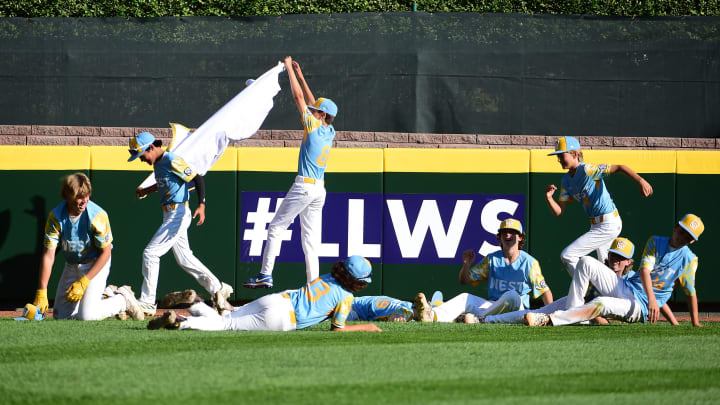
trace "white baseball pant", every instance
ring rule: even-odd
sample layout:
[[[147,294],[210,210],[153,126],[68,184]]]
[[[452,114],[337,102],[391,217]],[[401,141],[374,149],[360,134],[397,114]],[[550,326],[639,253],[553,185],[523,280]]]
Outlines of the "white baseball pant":
[[[641,304],[637,302],[632,290],[612,270],[596,259],[585,255],[580,259],[571,283],[566,303],[566,310],[553,312],[550,316],[554,326],[558,326],[583,322],[601,316],[624,320],[628,322],[637,322],[642,320]],[[594,285],[600,296],[585,305],[584,296],[590,283]]]
[[[74,303],[66,301],[66,290],[89,271],[93,263],[75,265],[66,263],[56,291],[53,315],[54,319],[74,319],[92,321],[105,319],[126,310],[126,301],[122,295],[117,295],[103,300],[103,294],[110,271],[110,259],[96,276],[91,280],[80,301]]]
[[[596,250],[597,258],[603,263],[607,257],[608,252],[613,240],[619,236],[622,229],[622,218],[613,216],[603,222],[591,225],[590,230],[576,239],[561,252],[561,260],[566,266],[568,273],[572,276],[576,268],[580,258]]]
[[[563,297],[557,300],[556,300],[549,304],[534,310],[522,310],[487,316],[483,319],[485,323],[501,323],[524,324],[524,315],[529,312],[550,314],[559,310],[564,310],[566,307],[566,303],[567,297]]]
[[[194,304],[188,310],[193,316],[187,317],[185,321],[180,323],[180,329],[189,329],[209,331],[231,330],[242,331],[254,330],[252,331],[290,331],[296,329],[294,310],[291,301],[279,293],[264,296],[245,305],[226,315],[222,316],[202,302]]]
[[[177,264],[186,272],[196,279],[200,285],[213,295],[222,288],[222,284],[216,276],[194,256],[189,244],[187,230],[191,223],[191,211],[187,204],[177,204],[174,209],[163,208],[163,221],[151,240],[143,251],[143,261],[142,265],[143,281],[140,303],[144,309],[156,309],[156,293],[160,267],[160,257],[172,249]]]
[[[268,227],[268,235],[263,255],[262,267],[260,273],[267,275],[272,274],[276,258],[279,254],[282,241],[281,236],[299,214],[300,218],[301,236],[302,247],[305,255],[307,283],[319,277],[319,264],[318,251],[321,243],[322,211],[326,196],[323,180],[315,180],[314,184],[305,182],[305,178],[297,175],[295,181],[285,197]]]
[[[523,308],[521,297],[515,290],[509,290],[502,295],[498,300],[492,301],[466,293],[462,293],[455,297],[434,308],[435,318],[435,322],[454,322],[459,315],[466,312],[472,313],[477,316],[481,317],[513,311]]]

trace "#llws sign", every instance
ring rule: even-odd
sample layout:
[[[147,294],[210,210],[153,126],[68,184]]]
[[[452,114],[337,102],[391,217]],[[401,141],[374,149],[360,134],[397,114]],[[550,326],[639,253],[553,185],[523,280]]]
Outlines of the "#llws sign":
[[[463,250],[474,249],[482,257],[499,249],[495,235],[501,221],[510,217],[520,220],[525,226],[525,196],[521,194],[394,194],[328,193],[323,211],[321,246],[318,253],[322,262],[333,262],[355,254],[362,255],[372,261],[391,264],[408,263],[439,264],[458,264]],[[258,262],[262,260],[264,243],[267,238],[267,227],[285,196],[285,192],[241,192],[241,262]],[[301,245],[299,220],[297,218],[283,234],[280,254],[276,261],[304,263],[304,256]]]

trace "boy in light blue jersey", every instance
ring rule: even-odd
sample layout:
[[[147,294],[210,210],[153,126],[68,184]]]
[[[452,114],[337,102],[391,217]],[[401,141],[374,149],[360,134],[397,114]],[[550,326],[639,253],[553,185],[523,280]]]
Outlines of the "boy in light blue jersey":
[[[418,294],[414,303],[418,319],[425,322],[453,322],[463,312],[471,313],[481,319],[486,316],[529,308],[529,294],[532,292],[534,298],[541,297],[545,305],[549,304],[553,301],[552,292],[546,284],[537,260],[523,250],[525,237],[520,221],[510,218],[501,222],[497,236],[501,249],[487,256],[479,263],[473,266],[475,252],[469,249],[463,253],[463,265],[459,274],[459,284],[471,284],[476,287],[481,281],[488,281],[488,300],[471,294],[463,293],[434,309],[430,308],[422,293]]]
[[[613,240],[618,237],[622,229],[622,221],[606,187],[603,179],[613,173],[622,172],[638,184],[644,197],[650,196],[653,191],[651,185],[626,165],[613,165],[607,164],[593,165],[584,163],[578,140],[572,136],[558,137],[555,152],[548,155],[557,155],[557,159],[561,166],[569,172],[562,176],[560,194],[557,203],[552,196],[558,188],[552,184],[547,187],[545,197],[553,216],[561,216],[567,204],[573,201],[580,202],[591,223],[590,230],[575,240],[562,251],[561,259],[571,277],[580,258],[595,250],[600,262],[604,262],[607,257],[608,250]]]
[[[282,234],[298,216],[300,216],[301,242],[305,257],[307,283],[315,279],[319,276],[319,265],[318,252],[321,242],[322,209],[326,198],[326,191],[324,185],[324,174],[335,135],[335,130],[332,124],[339,109],[331,99],[321,98],[315,99],[305,80],[299,65],[289,55],[284,61],[289,78],[293,97],[301,117],[304,129],[304,135],[301,145],[298,160],[298,171],[294,182],[274,216],[268,227],[268,235],[263,254],[262,266],[259,274],[242,284],[248,288],[273,288],[272,274],[276,258],[279,254],[282,241]]]
[[[654,322],[658,320],[661,309],[670,297],[676,281],[682,286],[688,298],[688,306],[693,326],[703,326],[699,323],[695,285],[695,277],[698,261],[697,256],[689,249],[689,245],[695,242],[704,230],[704,224],[695,214],[686,214],[675,226],[671,237],[652,236],[647,243],[644,250],[639,271],[626,279],[618,278],[604,266],[597,266],[597,260],[587,256],[582,258],[574,275],[567,301],[568,309],[564,311],[557,311],[548,316],[543,314],[527,314],[526,319],[529,326],[562,325],[578,323],[597,316],[605,316],[629,322]],[[582,289],[587,287],[591,282],[602,296],[584,305],[579,296]],[[663,310],[663,314],[667,316],[667,311]]]
[[[199,202],[192,218],[199,217],[197,225],[203,225],[205,218],[205,191],[203,177],[199,175],[179,156],[162,148],[162,140],[156,140],[150,132],[143,132],[130,139],[130,162],[137,158],[153,167],[156,184],[146,188],[138,188],[135,192],[137,198],[142,198],[149,194],[158,191],[164,217],[162,223],[144,250],[142,264],[143,284],[139,302],[146,315],[154,315],[156,310],[156,293],[160,267],[160,258],[171,249],[179,266],[198,281],[211,295],[219,313],[230,308],[227,300],[233,291],[230,286],[222,282],[195,256],[190,248],[187,230],[191,223],[191,212],[188,205],[189,197],[189,183],[194,180]]]
[[[45,226],[44,247],[40,270],[38,288],[33,305],[43,314],[48,310],[47,287],[55,258],[56,248],[60,246],[66,263],[56,291],[53,316],[56,319],[101,320],[127,310],[135,319],[144,319],[143,314],[128,287],[122,286],[118,294],[103,300],[103,295],[110,269],[113,238],[107,213],[98,205],[90,200],[92,186],[88,177],[81,172],[66,176],[63,181],[61,194],[64,200],[50,212]]]
[[[267,295],[249,303],[224,316],[219,315],[203,302],[195,303],[187,309],[193,315],[182,320],[174,311],[170,311],[163,316],[148,323],[148,329],[190,329],[211,331],[224,330],[250,330],[287,331],[306,328],[327,320],[331,320],[331,331],[357,331],[380,332],[380,328],[371,323],[350,325],[346,325],[353,301],[353,293],[365,288],[371,281],[372,268],[368,260],[360,256],[352,256],[347,259],[336,263],[329,274],[324,274],[299,289]]]

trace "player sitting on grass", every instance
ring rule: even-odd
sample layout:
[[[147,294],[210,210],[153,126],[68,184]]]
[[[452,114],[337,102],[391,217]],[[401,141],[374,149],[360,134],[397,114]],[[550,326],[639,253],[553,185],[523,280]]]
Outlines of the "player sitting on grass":
[[[351,256],[343,262],[338,262],[333,266],[331,273],[322,275],[300,289],[267,295],[251,302],[226,315],[222,316],[202,302],[195,303],[187,309],[193,315],[184,319],[176,315],[175,311],[169,311],[161,317],[153,320],[148,324],[148,329],[188,329],[212,331],[225,330],[254,330],[287,331],[306,328],[330,319],[332,331],[356,331],[381,332],[380,328],[373,324],[345,325],[353,300],[353,293],[363,289],[371,282],[372,265],[362,256]]]
[[[55,258],[56,248],[60,245],[66,262],[55,295],[53,319],[101,320],[126,311],[135,319],[140,320],[145,318],[129,287],[124,286],[117,290],[120,295],[103,300],[103,294],[110,271],[113,238],[107,213],[98,205],[90,200],[92,186],[88,177],[82,173],[74,173],[63,178],[61,196],[65,200],[50,212],[45,226],[44,249],[40,267],[38,289],[33,304],[42,314],[48,310],[47,288]]]
[[[631,272],[632,264],[632,259],[634,252],[634,244],[626,238],[617,238],[613,242],[610,248],[608,256],[605,262],[606,267],[620,277],[627,280],[635,272]],[[567,309],[567,297],[562,297],[554,301],[550,304],[534,310],[521,310],[497,315],[485,316],[484,323],[508,323],[521,324],[525,322],[525,314],[530,313],[537,313],[550,314],[556,311]],[[598,296],[597,290],[591,285],[588,292],[584,297],[584,302],[589,302]],[[604,319],[599,317],[594,319],[599,323],[607,323]]]
[[[553,301],[551,290],[546,284],[537,260],[523,250],[526,237],[520,221],[510,218],[501,222],[498,232],[496,236],[501,249],[485,257],[483,261],[474,266],[475,254],[473,250],[468,250],[463,253],[463,265],[459,274],[459,282],[464,285],[472,283],[475,287],[479,282],[487,280],[489,301],[471,294],[463,293],[433,309],[426,301],[424,294],[420,293],[416,296],[414,304],[416,313],[416,318],[424,322],[453,322],[463,313],[469,313],[471,318],[476,317],[481,319],[486,316],[529,308],[529,294],[532,290],[534,298],[542,297],[545,306]]]
[[[624,173],[638,184],[644,197],[650,196],[653,192],[651,185],[631,169],[624,165],[599,164],[599,165],[585,164],[578,140],[574,137],[566,136],[558,138],[555,152],[548,155],[557,155],[557,159],[561,166],[568,171],[562,178],[561,182],[560,195],[557,202],[553,199],[553,195],[557,188],[553,183],[547,187],[545,197],[552,214],[556,217],[562,215],[567,204],[573,201],[579,201],[590,220],[591,226],[589,231],[579,237],[564,249],[561,254],[561,260],[566,266],[568,273],[572,276],[580,258],[595,250],[598,258],[602,263],[607,257],[607,252],[613,240],[619,236],[622,228],[622,222],[615,205],[606,187],[603,179],[613,173],[620,172]]]
[[[661,306],[665,305],[671,294],[676,281],[679,281],[688,297],[689,312],[694,326],[703,326],[699,323],[695,287],[695,276],[698,260],[688,246],[696,241],[704,230],[704,226],[700,218],[692,214],[686,214],[675,226],[671,237],[651,236],[644,249],[639,271],[626,280],[619,277],[595,259],[586,256],[581,258],[573,278],[567,300],[567,310],[554,312],[548,315],[541,313],[529,313],[525,315],[526,323],[531,326],[541,326],[550,325],[559,326],[578,323],[600,316],[613,318],[629,322],[657,322]],[[588,289],[589,282],[593,284],[601,296],[584,305],[583,292]],[[631,258],[623,260],[631,263]]]

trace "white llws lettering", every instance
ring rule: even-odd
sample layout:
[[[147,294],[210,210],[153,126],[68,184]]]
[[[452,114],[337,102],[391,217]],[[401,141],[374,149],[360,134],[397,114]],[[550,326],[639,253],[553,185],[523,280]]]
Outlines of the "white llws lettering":
[[[339,243],[322,243],[322,215],[318,220],[318,230],[313,232],[314,236],[320,240],[320,244],[318,250],[318,257],[339,257]]]
[[[518,203],[514,201],[505,199],[495,199],[497,200],[490,201],[483,209],[481,216],[481,224],[484,230],[492,234],[497,234],[501,222],[498,218],[500,213],[506,213],[512,216],[514,215],[518,207]],[[487,256],[501,248],[499,246],[491,244],[484,240],[483,243],[478,253],[483,256]]]
[[[347,237],[348,247],[347,256],[358,255],[368,258],[379,258],[381,255],[381,244],[364,244],[364,237],[365,199],[348,199],[348,228]]]
[[[268,231],[266,226],[271,222],[284,199],[285,198],[277,198],[275,211],[270,212],[270,206],[271,198],[259,198],[257,208],[255,212],[248,212],[246,222],[254,224],[253,229],[246,229],[243,234],[243,240],[247,240],[251,241],[250,248],[250,256],[261,256],[263,242],[267,240]],[[292,236],[292,231],[287,229],[281,233],[281,241],[290,241]]]
[[[398,243],[403,258],[418,258],[428,230],[431,234],[437,254],[439,258],[454,258],[467,221],[473,201],[469,200],[458,200],[453,211],[447,233],[444,228],[436,200],[423,200],[413,231],[409,230],[409,225],[402,200],[386,200],[387,205]]]

